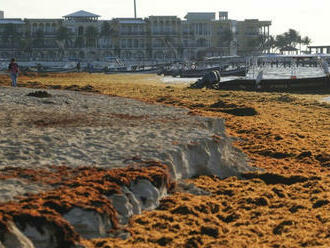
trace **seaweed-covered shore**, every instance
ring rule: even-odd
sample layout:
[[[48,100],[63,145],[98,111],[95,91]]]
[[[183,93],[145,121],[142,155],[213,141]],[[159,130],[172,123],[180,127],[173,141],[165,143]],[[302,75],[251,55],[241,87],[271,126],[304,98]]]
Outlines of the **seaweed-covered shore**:
[[[261,173],[250,173],[243,175],[243,180],[233,177],[224,180],[213,176],[203,176],[186,180],[184,185],[172,194],[161,200],[158,209],[133,216],[126,230],[132,235],[128,239],[112,238],[88,239],[84,245],[92,247],[295,247],[328,247],[330,243],[330,208],[329,199],[330,179],[329,166],[330,160],[329,135],[330,112],[328,104],[316,100],[328,95],[297,95],[281,93],[266,93],[199,90],[188,90],[184,86],[165,85],[154,83],[159,78],[146,75],[136,78],[129,76],[116,76],[75,74],[50,75],[22,77],[20,83],[25,86],[43,88],[69,88],[79,90],[93,89],[105,94],[138,99],[146,101],[188,108],[191,115],[225,118],[227,132],[236,138],[236,145],[248,155],[250,166],[266,169]],[[2,85],[8,85],[8,79],[1,76]],[[197,186],[200,191],[188,189]]]

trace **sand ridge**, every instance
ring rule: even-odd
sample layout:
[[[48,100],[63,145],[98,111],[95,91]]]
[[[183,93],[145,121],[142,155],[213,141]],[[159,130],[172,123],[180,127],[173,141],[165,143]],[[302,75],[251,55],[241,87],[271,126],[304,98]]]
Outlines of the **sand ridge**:
[[[134,157],[146,160],[156,159],[168,149],[173,149],[173,144],[196,142],[202,138],[213,135],[210,131],[205,128],[205,123],[198,117],[189,115],[187,110],[158,105],[151,105],[133,100],[90,93],[82,93],[70,91],[47,90],[52,97],[40,98],[28,96],[34,90],[21,88],[2,88],[0,92],[0,102],[1,106],[0,117],[0,154],[2,158],[0,166],[18,166],[57,164],[110,166],[114,167],[119,166]]]

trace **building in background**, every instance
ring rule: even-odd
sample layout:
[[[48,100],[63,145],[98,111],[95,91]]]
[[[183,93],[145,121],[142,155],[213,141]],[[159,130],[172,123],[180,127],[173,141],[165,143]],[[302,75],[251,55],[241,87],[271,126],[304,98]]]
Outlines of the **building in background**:
[[[109,20],[98,20],[101,16],[81,10],[58,19],[14,19],[4,18],[4,14],[0,11],[0,57],[5,58],[16,56],[21,60],[74,60],[89,61],[98,60],[102,61],[112,57],[116,57],[128,61],[172,61],[192,59],[200,59],[204,57],[221,56],[246,55],[263,52],[262,44],[269,36],[269,28],[272,21],[261,21],[257,19],[238,21],[229,19],[228,12],[219,12],[217,17],[216,12],[189,12],[183,20],[175,16],[150,16],[146,18],[116,18]]]
[[[269,36],[269,29],[271,25],[271,21],[260,21],[257,19],[249,19],[242,21],[236,21],[236,38],[238,46],[237,53],[243,55],[247,55],[252,54],[257,51],[263,51],[262,46]]]

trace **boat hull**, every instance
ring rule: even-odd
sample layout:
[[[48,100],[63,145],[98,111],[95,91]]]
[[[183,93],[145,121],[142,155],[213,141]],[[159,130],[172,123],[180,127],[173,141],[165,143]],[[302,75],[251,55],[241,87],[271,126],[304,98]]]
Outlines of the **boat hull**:
[[[284,91],[282,92],[293,91],[315,90],[322,89],[330,89],[330,77],[315,77],[313,78],[287,79],[267,79],[261,80],[259,84],[256,84],[256,81],[252,79],[237,79],[218,83],[217,86],[218,89],[233,90],[242,90],[265,91]]]
[[[201,70],[195,70],[183,71],[179,73],[179,76],[183,78],[196,78],[205,76],[206,74],[211,72],[215,70],[217,70],[220,72],[220,76],[222,77],[237,76],[246,76],[247,72],[247,69],[245,68],[239,68],[234,70],[230,70],[224,71],[219,69],[221,68],[214,69],[213,67],[213,69]]]

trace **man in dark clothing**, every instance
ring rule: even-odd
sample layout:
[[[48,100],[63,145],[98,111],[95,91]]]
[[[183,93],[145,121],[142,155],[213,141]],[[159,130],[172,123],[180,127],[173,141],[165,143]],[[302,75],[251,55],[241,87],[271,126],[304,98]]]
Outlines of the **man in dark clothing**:
[[[12,82],[12,86],[15,87],[17,86],[17,79],[19,71],[19,68],[15,58],[12,58],[10,63],[8,67],[8,72],[9,70],[11,80]]]
[[[76,66],[77,70],[77,72],[80,72],[80,62],[78,62]]]

